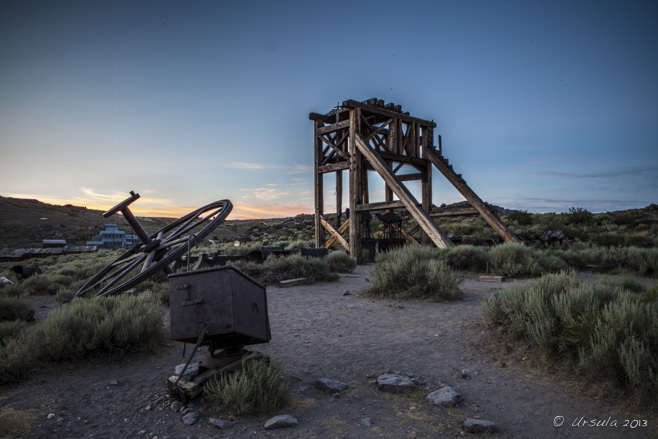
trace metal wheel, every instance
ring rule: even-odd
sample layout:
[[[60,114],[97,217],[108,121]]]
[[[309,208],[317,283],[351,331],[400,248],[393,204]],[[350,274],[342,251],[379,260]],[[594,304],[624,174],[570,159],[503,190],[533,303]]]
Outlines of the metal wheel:
[[[129,210],[127,206],[140,196],[131,192],[132,197],[121,203],[103,215],[107,217],[120,210],[133,227],[143,242],[134,246],[94,276],[76,293],[76,297],[92,292],[95,296],[102,296],[118,294],[132,288],[160,271],[164,271],[168,274],[174,273],[169,265],[201,241],[223,222],[232,210],[232,203],[228,200],[217,201],[194,211],[182,217],[149,236],[144,231]]]

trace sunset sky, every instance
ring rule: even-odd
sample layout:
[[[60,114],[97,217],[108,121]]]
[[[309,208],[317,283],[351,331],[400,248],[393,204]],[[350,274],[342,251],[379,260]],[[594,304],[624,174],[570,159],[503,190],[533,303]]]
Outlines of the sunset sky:
[[[0,195],[108,209],[134,190],[143,196],[132,209],[140,215],[175,216],[219,199],[230,199],[235,207],[230,219],[289,216],[313,212],[313,128],[308,112],[328,113],[338,102],[376,97],[399,105],[414,116],[436,121],[445,155],[484,201],[530,212],[564,211],[577,206],[596,212],[642,207],[658,201],[658,2],[652,1],[291,1],[53,1],[3,0],[0,4],[0,146],[1,153]],[[463,199],[436,171],[434,179],[434,204],[449,203]],[[333,198],[333,175],[326,177],[327,198]],[[373,183],[372,193],[381,193],[381,184]]]

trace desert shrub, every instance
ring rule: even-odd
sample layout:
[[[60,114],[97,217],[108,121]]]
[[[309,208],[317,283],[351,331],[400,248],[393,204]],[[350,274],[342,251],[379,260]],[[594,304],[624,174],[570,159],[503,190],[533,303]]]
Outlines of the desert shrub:
[[[312,248],[316,247],[314,241],[304,240],[295,240],[295,241],[288,243],[286,247],[288,249],[292,249]]]
[[[406,246],[379,254],[376,259],[375,266],[369,276],[372,287],[369,292],[373,295],[392,298],[426,298],[438,301],[458,298],[462,296],[462,292],[458,287],[458,272],[448,266],[440,251],[432,247],[418,246]]]
[[[557,360],[568,365],[590,379],[606,378],[624,388],[640,399],[648,398],[658,390],[658,357],[651,353],[658,351],[658,302],[644,302],[640,295],[631,293],[618,284],[608,282],[579,283],[574,274],[549,275],[529,282],[526,286],[513,285],[502,290],[498,298],[491,298],[483,301],[482,308],[483,317],[489,325],[502,327],[506,335],[513,339],[524,339],[537,347],[546,360]]]
[[[627,266],[641,274],[646,275],[653,274],[654,276],[658,275],[658,249],[655,248],[647,249],[636,248],[635,247],[627,249],[628,258],[625,259]]]
[[[519,225],[526,226],[530,226],[533,222],[533,215],[523,210],[518,210],[510,213],[507,217],[509,220],[513,221]]]
[[[204,386],[203,395],[217,407],[223,409],[228,409],[238,414],[244,414],[271,413],[288,405],[292,399],[283,375],[283,370],[278,363],[259,360],[253,360],[246,362],[242,361],[242,368],[229,375],[223,375],[218,379],[214,378]]]
[[[13,321],[0,321],[0,345],[3,345],[5,339],[9,339],[10,337],[14,337],[25,328],[26,323],[22,320],[15,320]]]
[[[318,281],[335,281],[339,278],[337,274],[330,271],[329,266],[325,260],[320,258],[308,257],[292,254],[294,255],[272,256],[268,257],[262,264],[248,263],[236,263],[235,265],[249,275],[257,279],[261,282],[267,284],[279,282],[283,280],[299,278],[306,278],[308,283],[312,283]]]
[[[20,285],[24,293],[34,295],[55,295],[60,287],[68,287],[74,281],[73,276],[61,274],[45,274],[36,275],[29,278],[24,281]]]
[[[351,273],[356,268],[357,264],[356,260],[344,251],[334,251],[329,253],[325,259],[329,267],[330,271],[340,273]]]
[[[524,275],[535,275],[540,273],[541,268],[536,258],[537,251],[527,246],[517,243],[506,243],[493,247],[490,251],[490,261],[492,269],[508,277],[514,277]]]
[[[623,289],[633,293],[640,293],[644,291],[645,290],[644,286],[631,277],[625,277],[620,284]]]
[[[33,338],[31,348],[38,352],[38,357],[45,361],[65,361],[81,359],[96,356],[121,357],[127,352],[136,351],[153,344],[160,337],[160,320],[164,310],[147,294],[136,296],[118,296],[76,300],[66,308],[52,311],[42,325],[29,331]]]
[[[640,296],[644,302],[654,302],[658,301],[658,285],[654,285],[654,286],[645,291],[641,292]]]
[[[19,332],[15,335],[4,340],[3,344],[0,344],[0,384],[8,383],[26,378],[33,373],[37,366],[37,362],[36,358],[37,354],[33,348],[37,348],[37,343],[32,331],[25,330]]]
[[[570,207],[566,214],[568,223],[573,224],[590,224],[593,220],[594,217],[592,213],[585,209],[580,207]]]
[[[605,232],[598,235],[594,238],[594,241],[597,245],[605,247],[618,247],[624,245],[624,237],[616,232]]]
[[[635,295],[627,294],[619,296],[616,300],[605,305],[596,324],[589,349],[581,349],[579,357],[579,370],[615,381],[628,386],[637,397],[652,397],[658,389],[658,358],[654,353],[658,351],[658,305],[655,303],[645,304]]]
[[[0,322],[4,321],[25,320],[30,320],[34,313],[31,308],[31,304],[22,298],[13,296],[0,296]]]
[[[489,256],[485,248],[479,247],[472,245],[460,245],[449,249],[446,258],[449,265],[454,268],[460,270],[482,271],[486,270],[487,264],[489,260]]]

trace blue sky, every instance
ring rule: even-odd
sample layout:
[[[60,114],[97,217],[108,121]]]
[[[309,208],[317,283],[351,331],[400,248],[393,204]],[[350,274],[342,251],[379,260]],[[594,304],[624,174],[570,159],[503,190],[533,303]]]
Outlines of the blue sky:
[[[338,102],[376,98],[399,104],[414,116],[436,121],[445,155],[484,201],[530,212],[565,211],[570,207],[583,207],[595,212],[641,207],[658,201],[658,5],[651,1],[247,1],[4,1],[0,3],[0,137],[3,171],[0,175],[0,195],[108,209],[134,189],[143,196],[134,206],[136,213],[171,216],[226,197],[236,206],[231,218],[288,216],[313,210],[313,127],[308,112],[328,113]],[[461,201],[460,195],[435,171],[434,204]],[[333,194],[333,175],[324,177],[329,199]],[[372,193],[381,193],[381,184],[374,182]]]

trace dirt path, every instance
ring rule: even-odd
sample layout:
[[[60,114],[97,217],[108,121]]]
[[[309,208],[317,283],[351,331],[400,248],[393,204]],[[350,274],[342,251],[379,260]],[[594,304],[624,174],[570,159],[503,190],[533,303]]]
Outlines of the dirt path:
[[[240,417],[234,426],[221,430],[207,422],[210,417],[226,417],[201,400],[193,402],[200,415],[199,421],[191,426],[183,425],[179,414],[170,411],[164,383],[175,365],[184,362],[181,345],[174,343],[163,346],[158,355],[134,357],[120,364],[86,363],[73,365],[18,385],[0,388],[0,407],[25,417],[25,424],[33,421],[30,429],[13,437],[38,438],[196,438],[431,438],[460,436],[466,417],[477,417],[495,422],[499,431],[486,437],[515,438],[569,437],[574,438],[656,438],[656,419],[626,415],[614,401],[602,403],[582,396],[573,388],[523,366],[524,360],[513,356],[506,359],[507,368],[491,348],[492,334],[482,323],[479,302],[502,285],[471,280],[464,281],[465,300],[448,303],[431,303],[416,301],[373,300],[358,292],[368,286],[365,278],[370,267],[359,266],[353,274],[341,276],[341,282],[281,289],[268,286],[268,296],[272,341],[256,348],[282,364],[295,397],[294,405],[284,411],[300,421],[297,427],[267,431],[262,426],[269,416]],[[376,373],[388,370],[410,374],[427,386],[428,390],[406,397],[379,392],[371,382]],[[463,395],[463,401],[456,408],[444,409],[425,403],[422,396],[447,384]],[[336,397],[325,394],[314,388],[314,381],[321,376],[349,383],[349,389]],[[632,429],[623,425],[626,419],[646,420],[649,426]],[[600,427],[577,426],[594,419],[608,424]],[[563,425],[555,428],[554,421],[559,415],[565,419]]]

